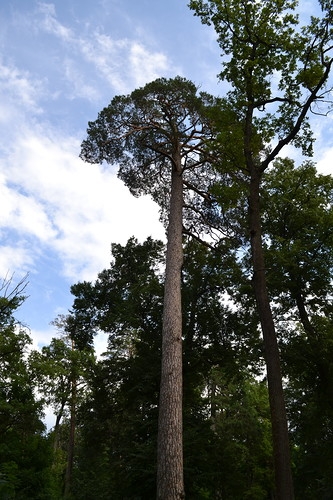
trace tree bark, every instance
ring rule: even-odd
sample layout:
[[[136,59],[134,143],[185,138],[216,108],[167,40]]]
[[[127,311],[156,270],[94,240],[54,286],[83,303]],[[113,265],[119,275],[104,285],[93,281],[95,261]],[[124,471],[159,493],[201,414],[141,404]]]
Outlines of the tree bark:
[[[56,419],[54,429],[54,433],[53,450],[54,454],[56,453],[59,447],[59,434],[60,422],[62,418],[65,404],[66,403],[62,402],[61,407],[59,411],[56,416]]]
[[[65,476],[64,493],[64,499],[69,498],[71,490],[72,480],[72,476],[74,457],[75,440],[76,422],[76,412],[77,380],[76,375],[73,369],[71,384],[71,395],[70,418],[70,429],[68,446],[67,463]],[[73,340],[72,342],[72,349],[73,347]]]
[[[172,173],[169,219],[166,259],[162,337],[162,358],[160,392],[158,432],[157,477],[157,500],[178,500],[184,498],[183,463],[182,397],[182,318],[181,295],[181,270],[183,261],[182,228],[183,184],[180,154],[174,162]]]
[[[302,294],[300,290],[297,290],[296,292],[292,294],[294,296],[299,314],[300,319],[304,329],[309,338],[311,342],[316,342],[318,341],[317,337],[316,332],[311,323],[307,312]]]
[[[262,241],[260,205],[260,182],[261,174],[254,167],[251,177],[249,203],[249,212],[250,234],[253,269],[253,281],[258,313],[261,325],[263,336],[269,395],[272,428],[276,494],[276,500],[293,500],[294,498],[287,420],[283,390],[279,351],[273,317],[270,304],[266,278],[264,251]]]

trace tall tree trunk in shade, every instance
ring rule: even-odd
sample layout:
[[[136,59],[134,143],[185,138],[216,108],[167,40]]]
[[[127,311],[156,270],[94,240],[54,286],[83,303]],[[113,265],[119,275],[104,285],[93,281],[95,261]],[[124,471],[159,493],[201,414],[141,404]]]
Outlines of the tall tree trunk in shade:
[[[254,166],[251,178],[249,202],[249,217],[253,272],[253,283],[257,305],[258,314],[262,328],[270,405],[273,441],[276,494],[276,500],[294,500],[291,466],[287,419],[282,381],[279,350],[267,286],[264,252],[262,241],[261,228],[260,201],[260,173]]]
[[[70,415],[70,427],[68,447],[67,463],[65,476],[64,493],[64,499],[69,498],[70,493],[71,489],[72,479],[72,474],[74,458],[75,439],[76,421],[77,379],[75,366],[72,366],[71,394]],[[72,339],[72,351],[74,348],[74,343]]]
[[[175,161],[172,171],[172,178],[166,260],[162,338],[162,359],[160,393],[158,435],[157,500],[176,500],[184,498],[183,463],[182,410],[182,320],[181,293],[181,270],[183,259],[182,232],[183,181],[180,159]]]

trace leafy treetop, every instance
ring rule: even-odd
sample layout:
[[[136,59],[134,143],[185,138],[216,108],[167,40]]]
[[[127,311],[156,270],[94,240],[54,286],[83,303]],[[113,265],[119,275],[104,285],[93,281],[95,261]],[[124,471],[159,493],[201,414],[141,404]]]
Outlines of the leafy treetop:
[[[326,113],[330,108],[326,99],[331,90],[327,85],[333,60],[332,55],[333,39],[331,2],[321,1],[322,17],[311,17],[309,25],[301,26],[296,9],[299,3],[295,0],[270,0],[263,2],[252,0],[191,0],[189,6],[201,19],[203,23],[214,26],[222,52],[223,60],[220,78],[229,82],[232,87],[228,94],[228,102],[243,124],[244,148],[247,154],[256,153],[257,149],[252,142],[254,132],[259,133],[265,146],[276,139],[276,143],[261,160],[262,172],[286,144],[292,143],[297,147],[301,147],[304,154],[310,155],[312,151],[312,138],[307,117],[308,113],[315,110],[314,104],[319,102],[323,110],[316,108],[316,112]]]

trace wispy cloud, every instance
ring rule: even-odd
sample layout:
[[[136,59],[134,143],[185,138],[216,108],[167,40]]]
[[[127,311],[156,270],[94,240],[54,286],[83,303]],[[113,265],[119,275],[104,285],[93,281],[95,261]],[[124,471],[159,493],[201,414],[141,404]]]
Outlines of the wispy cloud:
[[[41,113],[42,109],[39,103],[40,98],[44,95],[45,91],[44,89],[45,83],[40,79],[36,78],[27,71],[21,70],[12,64],[6,64],[0,60],[0,86],[1,108],[4,113],[0,113],[0,122],[8,119],[14,108],[22,108],[34,113]]]
[[[54,4],[39,3],[39,14],[42,18],[38,23],[38,29],[44,31],[60,40],[64,50],[63,62],[65,69],[64,75],[73,86],[72,90],[77,96],[95,100],[98,96],[97,91],[93,92],[94,85],[84,80],[90,73],[92,79],[101,79],[112,88],[113,93],[126,93],[141,85],[158,77],[166,75],[171,72],[174,76],[175,69],[167,55],[161,51],[154,50],[145,45],[135,37],[131,38],[114,38],[95,27],[85,32],[84,36],[67,27],[58,20]],[[82,63],[88,64],[93,68],[93,72],[82,71]],[[81,64],[76,63],[78,57],[82,57]]]
[[[126,39],[114,40],[105,34],[95,33],[92,39],[88,40],[80,40],[79,44],[82,52],[86,60],[94,65],[99,74],[103,76],[113,89],[115,93],[124,94],[145,83],[168,73],[170,66],[170,62],[165,54],[161,52],[151,51],[138,41]]]
[[[42,21],[38,23],[38,27],[41,28],[47,32],[56,36],[65,42],[73,42],[73,33],[71,29],[65,26],[58,21],[56,16],[56,12],[55,5],[50,3],[38,2],[38,10],[41,15],[42,13]]]
[[[10,273],[16,272],[19,276],[23,276],[34,268],[34,263],[37,255],[33,255],[27,241],[25,241],[22,237],[14,242],[12,241],[8,242],[8,244],[2,244],[0,254],[0,276],[3,277]],[[0,233],[2,238],[6,241],[6,235],[3,230]]]
[[[64,75],[67,81],[71,83],[66,96],[70,99],[81,98],[91,102],[96,102],[100,97],[100,92],[97,88],[96,84],[91,83],[87,83],[86,78],[82,71],[74,60],[69,58],[66,58],[63,63]]]
[[[0,194],[3,204],[3,209],[0,213],[0,225],[4,228],[15,228],[16,231],[22,234],[27,234],[36,237],[42,242],[47,242],[56,237],[56,233],[52,225],[42,204],[33,198],[22,194],[13,187],[3,184],[0,188]]]

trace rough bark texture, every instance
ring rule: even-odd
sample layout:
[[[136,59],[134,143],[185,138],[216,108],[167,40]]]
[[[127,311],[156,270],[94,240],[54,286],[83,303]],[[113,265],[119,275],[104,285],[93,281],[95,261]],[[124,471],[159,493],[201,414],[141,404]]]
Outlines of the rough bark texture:
[[[182,233],[183,182],[181,172],[180,161],[173,166],[170,204],[165,281],[162,339],[162,358],[159,413],[158,436],[157,498],[159,500],[176,500],[184,498],[183,465],[182,406],[182,321],[181,298],[181,269],[183,260]]]
[[[266,279],[265,263],[261,232],[261,222],[259,198],[260,178],[259,172],[253,172],[251,180],[249,203],[249,212],[250,232],[253,267],[253,282],[257,304],[263,335],[270,405],[272,427],[276,493],[276,500],[290,500],[294,499],[287,420],[283,390],[279,351],[274,323],[270,305]]]

